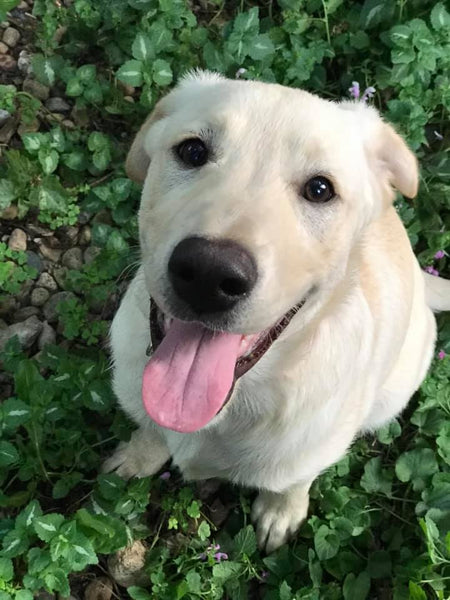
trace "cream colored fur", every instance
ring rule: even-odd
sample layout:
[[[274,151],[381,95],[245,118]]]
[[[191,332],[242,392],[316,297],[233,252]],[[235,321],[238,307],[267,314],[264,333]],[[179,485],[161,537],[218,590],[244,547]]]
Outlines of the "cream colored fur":
[[[121,406],[140,427],[128,445],[122,445],[105,466],[125,477],[153,475],[170,456],[187,480],[217,477],[261,490],[253,510],[260,545],[270,552],[286,541],[307,514],[309,486],[319,473],[341,458],[357,434],[377,428],[399,414],[424,378],[432,357],[436,332],[431,308],[450,309],[450,283],[425,278],[413,254],[406,232],[392,205],[394,187],[411,198],[417,192],[418,174],[415,158],[395,131],[383,122],[375,110],[357,102],[331,103],[305,92],[270,84],[227,80],[213,74],[198,73],[188,77],[161,102],[138,134],[127,161],[129,175],[144,183],[139,218],[142,264],[128,289],[111,327],[111,344],[114,366],[113,385]],[[231,400],[206,428],[192,434],[179,434],[154,425],[144,410],[141,397],[141,382],[149,340],[149,296],[167,311],[167,259],[180,240],[191,235],[233,239],[251,251],[258,265],[259,281],[243,309],[228,325],[234,333],[254,333],[270,327],[311,289],[315,290],[268,353],[238,382]],[[199,169],[185,169],[175,160],[172,148],[183,139],[195,136],[206,131],[215,150],[213,160]],[[326,204],[312,204],[300,196],[303,183],[316,174],[325,175],[333,182],[338,198]]]

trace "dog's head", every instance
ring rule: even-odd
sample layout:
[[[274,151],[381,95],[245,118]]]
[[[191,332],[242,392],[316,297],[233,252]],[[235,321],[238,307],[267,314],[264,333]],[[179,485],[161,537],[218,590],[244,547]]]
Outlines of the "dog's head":
[[[299,307],[324,289],[331,290],[344,276],[349,260],[368,224],[377,218],[393,201],[393,186],[409,198],[415,196],[418,178],[416,160],[402,140],[375,110],[357,102],[332,103],[305,92],[271,84],[228,80],[214,74],[198,73],[185,78],[170,94],[160,101],[136,137],[127,160],[128,176],[144,184],[139,217],[141,251],[148,291],[166,317],[166,330],[171,318],[210,331],[222,331],[249,341],[244,354],[266,330],[287,322]]]

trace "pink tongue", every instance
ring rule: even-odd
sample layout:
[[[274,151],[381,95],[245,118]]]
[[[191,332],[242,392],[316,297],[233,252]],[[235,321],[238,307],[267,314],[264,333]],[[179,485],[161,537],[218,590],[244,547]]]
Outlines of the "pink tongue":
[[[163,340],[144,369],[142,389],[144,407],[152,419],[159,425],[172,430],[185,433],[197,431],[208,423],[222,407],[233,384],[234,371],[242,336],[237,334],[213,332],[199,324],[180,321],[175,319]]]

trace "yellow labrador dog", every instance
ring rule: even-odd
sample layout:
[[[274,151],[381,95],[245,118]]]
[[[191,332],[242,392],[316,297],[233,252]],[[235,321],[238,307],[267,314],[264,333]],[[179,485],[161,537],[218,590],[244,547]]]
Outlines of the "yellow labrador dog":
[[[450,309],[450,282],[422,273],[414,256],[404,228],[392,205],[395,188],[409,198],[417,194],[418,164],[404,142],[374,109],[357,102],[332,103],[305,92],[272,84],[228,80],[215,74],[198,72],[183,79],[157,106],[136,137],[127,160],[128,175],[143,185],[139,222],[142,263],[112,323],[113,384],[122,408],[140,426],[128,444],[121,444],[105,467],[124,477],[153,475],[170,457],[188,481],[216,477],[260,490],[252,510],[260,546],[270,552],[286,541],[307,515],[309,487],[318,474],[341,458],[357,434],[380,427],[400,412],[423,380],[433,355],[436,331],[432,310]]]

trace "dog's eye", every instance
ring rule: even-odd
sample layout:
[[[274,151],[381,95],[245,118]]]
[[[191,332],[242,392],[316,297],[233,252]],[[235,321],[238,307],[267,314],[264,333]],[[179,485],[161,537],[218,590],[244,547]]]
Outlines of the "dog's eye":
[[[197,138],[191,138],[182,142],[175,147],[175,152],[182,162],[191,167],[199,167],[203,165],[207,162],[209,154],[208,155],[208,150],[203,141]]]
[[[321,203],[326,202],[333,198],[335,194],[333,186],[330,181],[326,178],[322,176],[318,176],[309,180],[305,185],[303,192],[303,197],[312,202]]]

